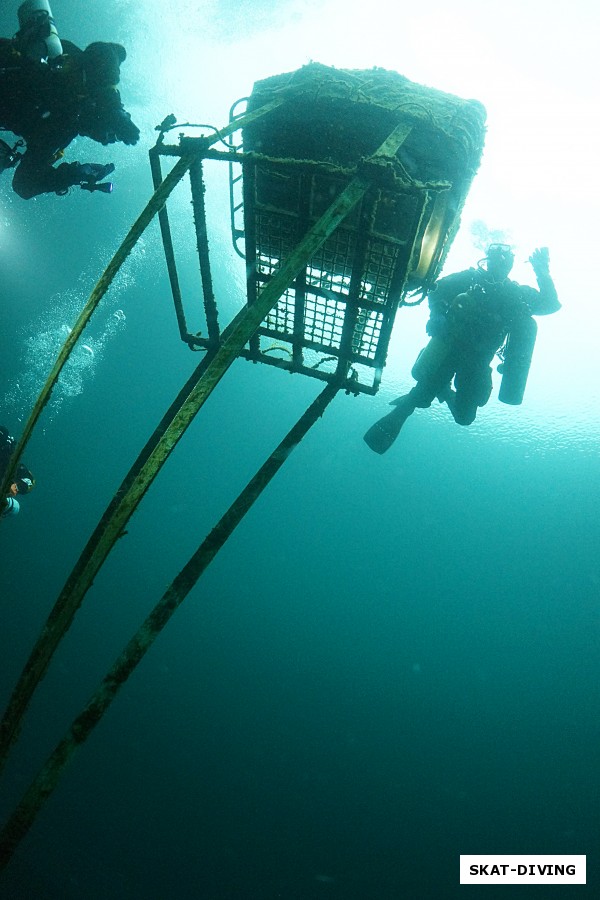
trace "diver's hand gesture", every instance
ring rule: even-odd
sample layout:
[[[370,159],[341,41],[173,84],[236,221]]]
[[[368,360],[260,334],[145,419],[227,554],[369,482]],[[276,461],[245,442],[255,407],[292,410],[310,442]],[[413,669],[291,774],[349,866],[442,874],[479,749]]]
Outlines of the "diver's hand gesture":
[[[130,114],[123,110],[119,110],[114,122],[114,127],[116,139],[128,145],[135,145],[138,141],[140,137],[140,131],[131,118]]]
[[[549,249],[545,247],[535,249],[529,258],[529,262],[530,262],[536,275],[537,276],[549,274]]]

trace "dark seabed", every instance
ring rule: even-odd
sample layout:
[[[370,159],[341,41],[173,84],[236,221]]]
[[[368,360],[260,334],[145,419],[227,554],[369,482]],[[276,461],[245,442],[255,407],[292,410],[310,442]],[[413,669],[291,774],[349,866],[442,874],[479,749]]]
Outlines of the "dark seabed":
[[[598,673],[599,541],[598,377],[574,360],[565,372],[546,357],[559,342],[561,323],[543,321],[525,406],[514,410],[493,399],[470,430],[457,428],[442,407],[415,414],[391,452],[379,458],[366,449],[361,436],[406,384],[412,361],[423,342],[424,309],[401,311],[381,392],[375,397],[338,396],[272,482],[167,627],[81,750],[0,880],[0,895],[11,900],[238,900],[431,900],[459,897],[459,854],[588,854],[588,888],[598,880],[598,752],[600,733]],[[38,482],[18,518],[2,525],[0,701],[5,704],[38,632],[100,515],[151,432],[200,359],[179,342],[157,227],[152,224],[83,335],[89,350],[77,351],[24,455]],[[131,635],[226,508],[320,390],[319,382],[237,360],[170,458],[90,591],[33,702],[4,780],[0,810],[4,818]],[[146,150],[154,140],[153,126],[169,112],[218,124],[226,122],[230,103],[251,90],[253,78],[283,70],[279,62],[237,76],[191,108],[169,99],[170,82],[146,104],[143,75],[152,49],[142,43],[143,15],[134,4],[109,0],[82,23],[80,2],[54,0],[61,33],[84,45],[94,39],[120,40],[132,49],[122,72],[122,96],[144,134],[137,148],[105,148],[79,138],[68,157],[117,163],[113,196],[73,193],[26,202],[13,195],[6,175],[0,185],[0,418],[17,436],[57,350],[100,274],[152,191]],[[225,176],[216,163],[207,176],[215,287],[225,323],[244,302],[243,264],[231,250]],[[189,289],[197,267],[183,195],[172,214]],[[220,12],[235,17],[233,4],[211,3],[208,55],[223,38]],[[16,3],[0,12],[0,34],[15,33]],[[183,28],[177,2],[164,27]],[[583,890],[561,886],[551,896],[580,896]],[[549,888],[529,886],[526,897],[547,897]]]

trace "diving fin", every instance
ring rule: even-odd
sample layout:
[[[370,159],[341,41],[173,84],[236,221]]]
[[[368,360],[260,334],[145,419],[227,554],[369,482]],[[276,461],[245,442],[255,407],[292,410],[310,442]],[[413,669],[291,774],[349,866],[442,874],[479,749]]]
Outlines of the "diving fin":
[[[411,398],[404,396],[392,402],[396,407],[393,411],[376,422],[364,435],[364,440],[371,450],[381,455],[385,453],[392,445],[398,436],[403,425],[415,409],[415,405]]]
[[[408,395],[400,395],[400,396],[391,401],[390,401],[389,405],[397,407],[403,407],[410,404],[410,401]],[[414,404],[412,404],[412,410],[414,410]]]

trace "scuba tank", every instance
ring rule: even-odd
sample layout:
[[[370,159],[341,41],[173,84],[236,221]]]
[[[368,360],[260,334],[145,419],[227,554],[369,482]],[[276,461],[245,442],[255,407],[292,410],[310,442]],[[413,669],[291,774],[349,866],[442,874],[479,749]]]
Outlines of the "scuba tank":
[[[537,324],[532,317],[521,317],[511,329],[508,335],[503,364],[501,368],[502,378],[498,398],[501,402],[511,405],[518,405],[522,403],[537,334]]]
[[[38,61],[52,60],[61,55],[63,51],[48,0],[25,0],[18,9],[18,17],[20,29],[17,36],[22,47],[22,52],[31,59]]]

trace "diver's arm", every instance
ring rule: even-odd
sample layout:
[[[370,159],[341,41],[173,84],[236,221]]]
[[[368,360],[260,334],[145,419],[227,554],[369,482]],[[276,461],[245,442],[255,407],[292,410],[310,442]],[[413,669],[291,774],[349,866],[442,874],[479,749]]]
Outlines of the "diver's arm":
[[[140,130],[131,119],[131,115],[126,111],[121,101],[120,91],[113,86],[98,93],[96,100],[97,115],[103,131],[101,143],[105,144],[117,142],[122,142],[128,145],[134,145],[138,142],[140,135]]]
[[[534,250],[529,260],[535,272],[539,293],[532,307],[532,313],[536,315],[546,315],[554,313],[560,309],[561,307],[553,280],[549,272],[549,252],[547,247]]]
[[[541,315],[551,314],[559,310],[561,306],[553,280],[549,272],[539,274],[536,273],[536,279],[538,284],[540,299],[540,308],[536,310],[536,314]]]

